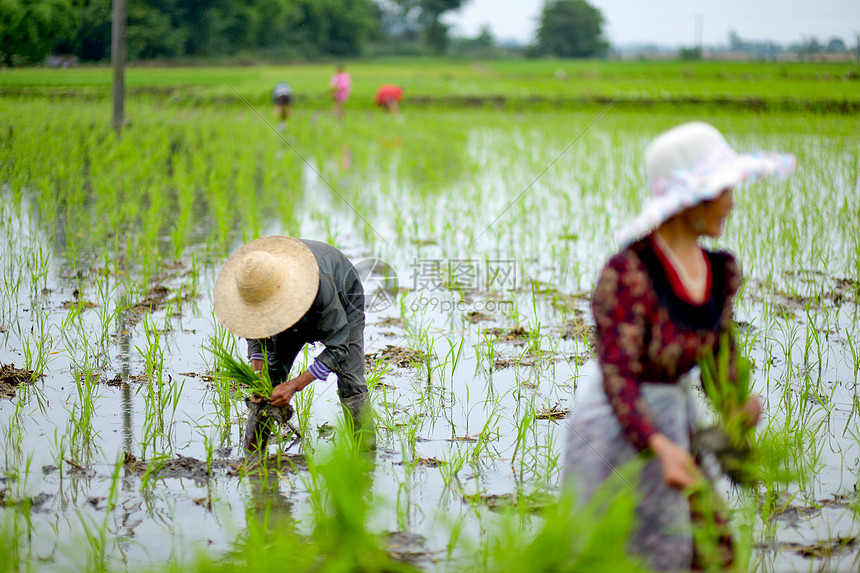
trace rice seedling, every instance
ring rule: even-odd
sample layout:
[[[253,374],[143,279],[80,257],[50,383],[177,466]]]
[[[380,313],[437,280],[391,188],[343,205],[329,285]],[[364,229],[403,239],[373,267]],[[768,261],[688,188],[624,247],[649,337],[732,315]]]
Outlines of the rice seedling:
[[[382,389],[383,393],[387,389],[382,382],[382,378],[391,371],[391,364],[384,361],[375,361],[371,366],[371,370],[366,375],[366,381],[368,388],[372,390],[378,387]]]
[[[496,347],[498,342],[498,338],[484,331],[483,336],[483,340],[476,342],[474,348],[478,359],[476,362],[476,375],[478,372],[478,368],[482,368],[490,376],[495,368],[496,356]]]
[[[35,499],[25,494],[25,485],[30,473],[30,465],[32,461],[32,455],[23,461],[23,479],[18,471],[6,474],[17,484],[16,493],[3,489],[3,499],[4,505],[12,508],[12,512],[3,512],[6,514],[11,513],[12,530],[8,535],[9,540],[4,543],[8,551],[9,563],[9,571],[22,568],[28,560],[33,559],[33,535],[35,530],[32,517]]]
[[[853,369],[853,373],[855,385],[857,381],[858,372],[860,372],[860,354],[859,356],[854,343],[854,338],[850,334],[846,334],[846,342],[850,350],[851,356],[851,364]]]
[[[43,375],[48,364],[53,342],[53,338],[50,332],[50,326],[48,322],[48,316],[42,313],[37,313],[35,319],[35,325],[31,327],[30,334],[32,338],[25,333],[22,337],[22,350],[24,357],[24,368],[33,372],[32,379],[33,383],[39,377]]]
[[[450,452],[448,457],[441,464],[437,465],[439,471],[446,489],[452,487],[456,482],[461,489],[462,487],[459,481],[459,474],[463,469],[468,458],[468,452],[463,447],[458,447]]]
[[[143,348],[135,347],[139,354],[144,358],[146,381],[143,387],[137,390],[143,394],[145,409],[145,418],[140,442],[144,459],[148,450],[153,454],[171,449],[175,429],[174,420],[181,398],[185,382],[175,382],[170,374],[164,379],[164,368],[165,354],[160,332],[150,320],[143,321],[146,344]]]
[[[297,394],[293,397],[297,421],[297,427],[302,436],[306,436],[309,434],[308,430],[310,423],[312,408],[314,402],[315,396],[313,391],[304,391]]]
[[[211,400],[218,419],[218,423],[225,431],[223,438],[229,438],[229,429],[233,418],[232,414],[235,401],[231,389],[231,383],[230,378],[222,374],[215,376],[214,392],[208,395]],[[225,329],[215,326],[214,332],[210,337],[208,345],[211,347],[230,348],[229,354],[232,355],[235,344],[233,337],[229,335]],[[215,355],[204,348],[201,353],[202,359],[207,363],[209,372],[219,372],[221,368],[219,362],[209,362]]]
[[[94,571],[109,571],[109,549],[110,535],[109,521],[116,506],[119,493],[119,477],[122,467],[122,456],[118,456],[117,460],[114,465],[104,510],[104,517],[102,521],[98,522],[90,516],[85,514],[79,514],[83,532],[88,543],[87,550],[87,570]]]
[[[488,416],[481,429],[478,433],[472,447],[470,458],[474,468],[478,470],[478,461],[486,454],[490,453],[490,443],[496,441],[501,438],[497,425],[497,421],[501,414],[494,412]]]
[[[534,403],[530,401],[525,404],[524,409],[519,419],[516,423],[516,430],[515,447],[511,459],[512,465],[512,469],[517,473],[515,464],[517,459],[517,454],[521,453],[518,473],[520,482],[523,482],[526,463],[526,456],[525,454],[527,437],[531,430],[536,418]]]
[[[151,491],[153,487],[159,471],[166,465],[170,458],[169,455],[153,452],[153,454],[149,459],[146,469],[141,476],[140,484],[141,490],[146,490]]]
[[[455,372],[462,357],[463,348],[465,342],[465,338],[461,338],[458,345],[452,340],[448,339],[449,349],[442,364],[446,367],[450,362],[450,379],[453,384]],[[443,383],[444,385],[445,370],[443,369],[442,373]]]

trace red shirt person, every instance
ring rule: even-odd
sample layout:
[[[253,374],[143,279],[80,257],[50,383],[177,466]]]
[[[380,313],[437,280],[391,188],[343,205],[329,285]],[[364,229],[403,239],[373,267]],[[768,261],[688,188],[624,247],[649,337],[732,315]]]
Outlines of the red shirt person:
[[[375,95],[374,102],[388,111],[394,113],[399,113],[399,104],[402,100],[404,91],[402,87],[390,84],[384,84],[379,87]]]

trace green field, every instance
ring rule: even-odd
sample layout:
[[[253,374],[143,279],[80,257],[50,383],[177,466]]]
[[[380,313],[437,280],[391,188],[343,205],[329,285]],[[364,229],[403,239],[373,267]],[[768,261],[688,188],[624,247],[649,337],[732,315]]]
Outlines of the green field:
[[[710,121],[741,151],[763,149],[795,153],[797,173],[739,190],[725,236],[716,245],[736,252],[747,280],[735,306],[744,350],[753,363],[752,382],[767,411],[757,433],[782,444],[802,474],[792,482],[765,481],[748,490],[719,485],[732,511],[741,571],[855,570],[860,559],[859,434],[860,148],[860,68],[857,64],[396,60],[346,63],[355,83],[343,123],[335,118],[325,91],[332,64],[228,68],[129,68],[125,126],[120,137],[112,131],[109,68],[0,70],[0,227],[5,235],[0,282],[0,363],[33,371],[33,380],[4,390],[0,404],[0,571],[283,570],[387,570],[468,571],[645,570],[624,556],[622,539],[632,517],[629,496],[614,497],[609,512],[571,511],[558,497],[565,410],[573,403],[581,368],[591,357],[589,294],[599,268],[615,248],[613,233],[635,212],[648,190],[641,162],[644,147],[659,131],[692,118]],[[210,291],[224,258],[246,240],[274,233],[328,241],[355,261],[380,258],[395,271],[399,288],[368,313],[366,340],[368,378],[378,419],[379,449],[373,458],[358,456],[344,437],[333,382],[315,383],[295,399],[302,441],[280,440],[263,469],[245,467],[240,449],[246,409],[207,347],[222,343],[242,358],[245,346],[215,324]],[[291,81],[298,97],[287,128],[278,132],[268,92],[280,80]],[[407,87],[400,117],[372,108],[372,93],[383,82]],[[502,283],[487,280],[490,268],[512,272]]]
[[[463,61],[394,60],[375,62],[346,62],[355,84],[350,107],[370,108],[376,87],[386,82],[404,86],[407,100],[417,105],[491,105],[508,109],[568,107],[620,97],[622,102],[647,103],[661,107],[674,102],[731,104],[757,109],[835,111],[857,113],[860,102],[860,64],[711,62],[687,62],[499,61],[471,62]],[[218,68],[164,68],[132,67],[127,70],[126,81],[130,98],[148,98],[165,103],[243,105],[240,96],[257,105],[267,104],[271,88],[279,81],[290,81],[302,106],[313,109],[327,106],[326,89],[333,65],[301,64],[277,67],[265,66]],[[102,67],[64,70],[34,69],[0,71],[0,93],[48,96],[110,97],[111,69]]]

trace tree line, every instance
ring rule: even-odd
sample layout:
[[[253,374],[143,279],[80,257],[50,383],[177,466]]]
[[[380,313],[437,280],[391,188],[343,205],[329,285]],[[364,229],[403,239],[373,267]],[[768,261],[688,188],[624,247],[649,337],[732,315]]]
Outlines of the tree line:
[[[449,27],[441,17],[460,8],[470,0],[241,0],[126,0],[127,22],[127,54],[130,61],[153,59],[238,57],[278,60],[353,57],[369,54],[436,55],[448,53],[452,46]],[[0,0],[0,59],[5,66],[41,64],[50,54],[70,56],[84,62],[98,62],[110,59],[112,0]],[[568,57],[585,57],[599,54],[608,47],[602,38],[602,14],[584,0],[551,0],[546,3],[535,43],[526,50],[527,55],[551,54]],[[454,39],[455,49],[488,52],[496,44],[486,27],[476,39]]]

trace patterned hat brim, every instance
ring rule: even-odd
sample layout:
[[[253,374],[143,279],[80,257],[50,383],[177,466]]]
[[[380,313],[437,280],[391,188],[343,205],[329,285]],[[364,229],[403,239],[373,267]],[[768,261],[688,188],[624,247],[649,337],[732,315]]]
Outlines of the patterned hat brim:
[[[659,196],[653,196],[646,200],[641,211],[632,222],[616,233],[616,240],[620,249],[648,235],[663,223],[685,210],[717,197],[726,189],[733,189],[745,183],[773,175],[786,175],[792,172],[795,166],[795,158],[792,154],[758,152],[753,154],[738,154],[718,168],[705,175],[691,174],[677,180],[675,185]]]

